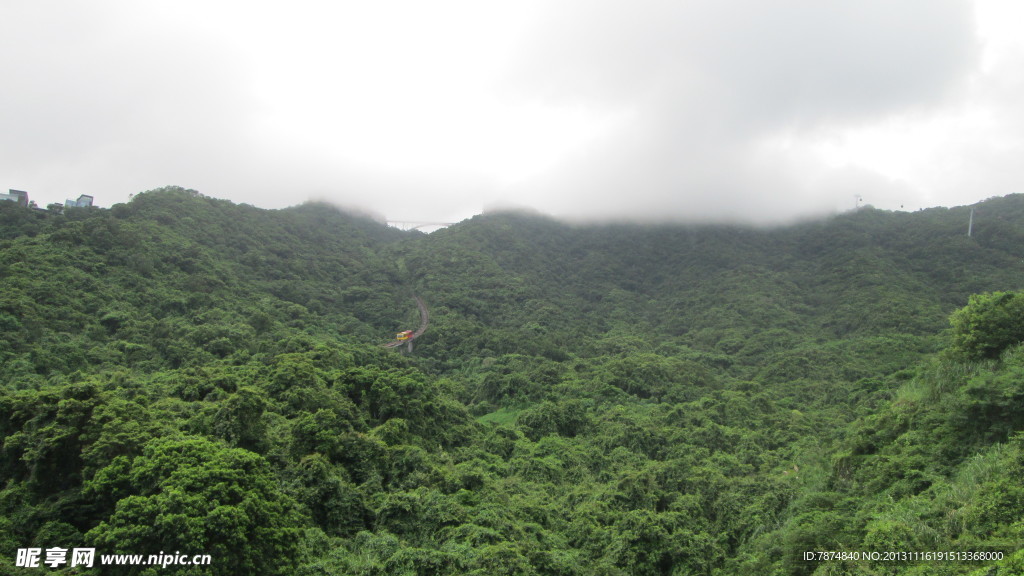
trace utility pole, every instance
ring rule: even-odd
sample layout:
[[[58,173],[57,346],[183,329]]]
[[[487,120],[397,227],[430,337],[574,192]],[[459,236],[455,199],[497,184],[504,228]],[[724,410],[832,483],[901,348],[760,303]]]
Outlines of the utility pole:
[[[972,207],[971,210],[969,220],[968,234],[967,232],[968,237],[972,236],[973,225],[974,207]]]

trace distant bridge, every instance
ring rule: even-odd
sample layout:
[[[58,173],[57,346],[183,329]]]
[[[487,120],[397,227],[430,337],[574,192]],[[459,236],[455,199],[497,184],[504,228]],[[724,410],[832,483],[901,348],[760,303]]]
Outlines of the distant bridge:
[[[401,220],[388,220],[387,225],[405,230],[416,230],[421,228],[434,226],[439,227],[446,227],[455,223],[451,222],[427,221]]]

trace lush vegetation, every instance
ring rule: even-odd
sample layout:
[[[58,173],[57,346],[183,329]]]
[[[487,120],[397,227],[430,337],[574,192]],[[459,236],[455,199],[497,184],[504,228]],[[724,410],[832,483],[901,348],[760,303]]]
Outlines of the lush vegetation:
[[[318,204],[271,212],[168,188],[139,194],[128,204],[47,214],[0,202],[0,566],[12,566],[19,547],[95,547],[98,554],[211,554],[210,567],[122,567],[125,574],[455,575],[1016,574],[1024,569],[1024,435],[1024,285],[1024,196],[989,199],[977,211],[973,237],[966,237],[967,208],[894,213],[867,208],[822,221],[774,229],[715,226],[572,226],[529,214],[486,214],[429,235],[398,230]],[[1003,552],[1003,561],[852,559],[852,552]],[[414,293],[430,305],[431,325],[411,355],[379,346],[419,321]],[[829,561],[804,559],[812,551],[846,552]],[[94,573],[66,566],[38,568],[49,573]]]

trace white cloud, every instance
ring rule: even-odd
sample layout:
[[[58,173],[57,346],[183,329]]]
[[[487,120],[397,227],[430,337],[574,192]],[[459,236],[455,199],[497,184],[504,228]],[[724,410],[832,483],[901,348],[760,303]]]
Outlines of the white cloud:
[[[0,5],[0,20],[13,23],[0,39],[0,50],[19,57],[0,60],[0,125],[1,185],[28,190],[40,202],[91,192],[107,205],[140,190],[176,183],[218,196],[274,208],[316,197],[409,219],[459,219],[497,202],[525,205],[560,215],[768,221],[843,208],[855,189],[876,206],[891,208],[964,203],[1019,190],[1024,114],[1018,105],[1024,92],[1020,7],[1008,0],[930,0],[843,2],[804,0],[685,3],[651,0],[629,3],[568,1],[495,4],[452,0],[437,2],[208,2],[139,3],[109,0],[84,4],[44,0]]]

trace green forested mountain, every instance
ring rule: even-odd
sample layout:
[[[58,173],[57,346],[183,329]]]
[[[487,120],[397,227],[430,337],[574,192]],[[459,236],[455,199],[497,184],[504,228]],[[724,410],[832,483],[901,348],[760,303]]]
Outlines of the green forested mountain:
[[[168,188],[138,194],[128,204],[50,214],[0,202],[0,567],[19,573],[17,550],[40,548],[40,572],[76,574],[529,574],[546,575],[1018,574],[1024,571],[1024,435],[1024,195],[994,198],[976,206],[973,236],[966,236],[969,207],[896,214],[867,208],[828,219],[772,229],[707,225],[569,225],[532,214],[486,214],[433,233],[404,232],[315,203],[272,212]],[[100,554],[162,554],[210,554],[210,566],[99,566]],[[414,294],[429,306],[431,324],[410,353],[380,346],[420,322]],[[94,568],[42,564],[52,547],[97,549]]]

